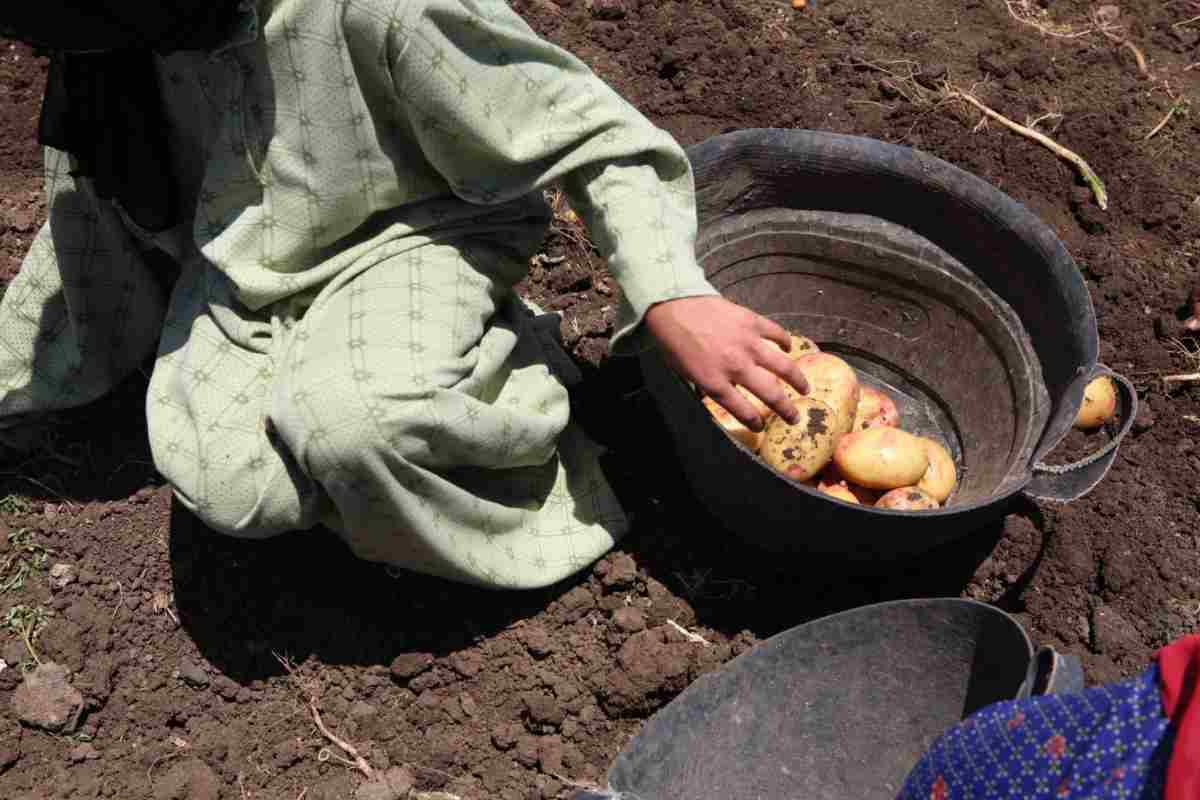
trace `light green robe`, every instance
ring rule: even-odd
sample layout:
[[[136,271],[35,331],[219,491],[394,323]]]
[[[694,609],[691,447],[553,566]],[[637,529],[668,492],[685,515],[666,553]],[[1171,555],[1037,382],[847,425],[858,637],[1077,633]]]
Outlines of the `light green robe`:
[[[0,305],[0,416],[6,423],[96,400],[159,348],[146,406],[155,462],[183,502],[217,531],[254,538],[327,523],[363,558],[489,586],[531,587],[549,584],[591,564],[626,530],[627,521],[597,465],[596,448],[569,422],[567,393],[546,367],[529,328],[529,311],[513,294],[550,221],[541,190],[559,183],[588,227],[623,291],[613,346],[626,347],[649,305],[674,298],[715,293],[694,259],[695,214],[692,173],[682,150],[571,55],[541,39],[501,0],[265,0],[250,6],[227,44],[212,53],[180,53],[161,60],[159,74],[173,134],[177,175],[195,206],[191,224],[156,236],[140,230],[115,204],[98,200],[87,181],[72,179],[65,155],[46,152],[49,218]],[[163,298],[143,253],[154,247],[169,253],[183,268],[171,297]]]

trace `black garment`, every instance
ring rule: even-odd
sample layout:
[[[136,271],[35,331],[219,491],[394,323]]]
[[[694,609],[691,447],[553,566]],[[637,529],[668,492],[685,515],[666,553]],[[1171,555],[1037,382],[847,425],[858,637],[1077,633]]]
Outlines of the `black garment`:
[[[88,0],[11,0],[0,5],[0,33],[50,52],[51,61],[39,127],[40,143],[71,154],[76,161],[76,175],[91,178],[101,199],[116,199],[135,222],[150,231],[161,231],[179,223],[182,206],[171,166],[166,119],[156,78],[153,55],[185,50],[212,50],[227,36],[236,20],[239,0]]]

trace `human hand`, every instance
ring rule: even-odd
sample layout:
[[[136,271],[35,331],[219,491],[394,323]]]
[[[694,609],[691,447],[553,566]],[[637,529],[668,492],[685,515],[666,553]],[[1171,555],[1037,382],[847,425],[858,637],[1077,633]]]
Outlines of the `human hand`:
[[[741,386],[790,423],[797,422],[798,411],[790,400],[780,378],[801,394],[808,394],[808,384],[804,374],[787,352],[791,347],[790,334],[781,326],[721,296],[700,296],[669,300],[651,306],[644,316],[645,325],[662,350],[667,364],[711,397],[751,430],[761,431],[764,423],[752,403],[735,388]]]

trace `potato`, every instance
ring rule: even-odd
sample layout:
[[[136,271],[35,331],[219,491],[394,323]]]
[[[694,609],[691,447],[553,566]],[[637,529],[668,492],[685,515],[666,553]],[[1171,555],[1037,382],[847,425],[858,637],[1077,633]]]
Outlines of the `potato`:
[[[710,397],[705,396],[702,401],[705,407],[716,422],[730,435],[748,448],[757,453],[760,448],[765,431],[754,432],[744,425],[726,409]],[[747,390],[739,386],[738,390],[750,401],[765,422],[773,412],[755,396]]]
[[[1083,401],[1075,422],[1075,427],[1082,430],[1088,430],[1098,428],[1110,420],[1115,416],[1117,404],[1117,392],[1112,380],[1106,376],[1102,376],[1093,380],[1085,387]]]
[[[869,489],[887,490],[914,485],[922,478],[929,466],[927,450],[918,437],[900,429],[887,427],[873,427],[845,435],[838,442],[834,456],[834,463],[847,480]]]
[[[861,504],[857,497],[845,482],[829,483],[822,480],[818,483],[816,488],[820,492],[831,496],[848,503],[855,504]]]
[[[822,485],[844,485],[854,496],[860,504],[873,506],[881,495],[881,492],[860,486],[848,480],[838,469],[835,463],[830,463],[821,474],[818,483],[814,484],[814,488],[818,488]]]
[[[936,500],[939,504],[943,504],[953,491],[957,481],[957,474],[954,462],[948,451],[940,443],[928,438],[921,438],[921,442],[925,447],[929,460],[929,466],[917,486]]]
[[[852,430],[860,395],[858,379],[852,367],[843,360],[831,354],[819,352],[803,355],[796,359],[809,384],[809,396],[822,401],[836,412],[835,434],[840,436]],[[801,396],[784,382],[785,390],[793,401]]]
[[[894,510],[927,510],[936,509],[940,506],[935,499],[923,490],[916,486],[908,486],[891,490],[882,496],[876,503],[876,507]]]
[[[863,430],[869,427],[877,426],[899,427],[899,413],[895,402],[885,393],[873,387],[860,385],[860,396],[853,425],[853,430]]]
[[[787,355],[794,359],[798,358],[803,355],[820,352],[819,347],[809,338],[792,333],[790,334],[791,348]],[[770,342],[776,348],[782,350],[776,343]]]
[[[836,419],[836,413],[826,403],[811,397],[795,397],[794,401],[800,413],[799,423],[790,426],[782,417],[775,416],[768,422],[760,452],[765,461],[773,468],[795,481],[804,482],[818,474],[831,460],[836,443],[835,433],[832,427]]]

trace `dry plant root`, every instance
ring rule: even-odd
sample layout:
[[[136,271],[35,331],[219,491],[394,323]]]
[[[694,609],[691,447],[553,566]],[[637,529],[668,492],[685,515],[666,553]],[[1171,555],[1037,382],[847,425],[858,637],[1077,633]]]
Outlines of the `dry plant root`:
[[[1182,98],[1174,98],[1174,102],[1162,120],[1144,137],[1143,141],[1148,141],[1160,132],[1171,120],[1177,112],[1187,104],[1186,100]]]
[[[1099,12],[1093,12],[1093,21],[1096,27],[1105,37],[1128,50],[1133,54],[1139,72],[1146,76],[1150,75],[1148,64],[1143,52],[1131,41],[1126,37],[1115,32],[1117,28],[1112,21],[1107,21],[1101,18]]]
[[[306,700],[315,725],[323,736],[343,751],[349,758],[339,756],[327,748],[323,748],[318,754],[318,761],[323,762],[333,759],[349,767],[356,769],[368,778],[373,777],[374,772],[371,766],[353,745],[334,734],[325,724],[317,707],[317,699],[312,693],[306,691]],[[289,675],[294,677],[294,668],[288,659],[276,653],[275,657]]]
[[[1173,339],[1168,342],[1169,349],[1183,356],[1195,366],[1200,367],[1200,349],[1194,345],[1190,347],[1179,339]],[[1186,384],[1200,382],[1200,371],[1163,376],[1162,381],[1169,391],[1171,384]]]
[[[1108,196],[1106,188],[1101,179],[1082,157],[1039,132],[1016,122],[990,108],[968,91],[952,87],[947,87],[947,97],[960,99],[975,107],[987,117],[996,121],[1018,134],[1039,143],[1063,159],[1073,164],[1094,193],[1097,203],[1102,210],[1108,210]]]

